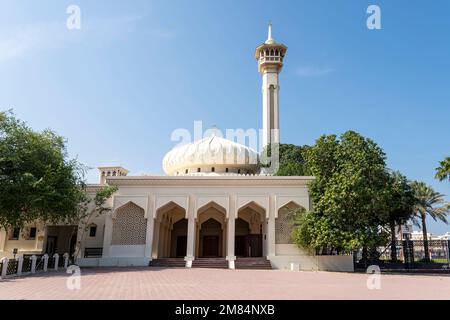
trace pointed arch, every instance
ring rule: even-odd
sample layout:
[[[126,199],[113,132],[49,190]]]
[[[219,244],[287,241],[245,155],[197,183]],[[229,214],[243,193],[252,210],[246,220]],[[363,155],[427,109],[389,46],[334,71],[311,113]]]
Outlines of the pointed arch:
[[[238,208],[238,212],[246,209],[249,208],[256,212],[260,214],[264,217],[266,212],[266,209],[256,201],[254,200],[250,200],[252,201],[249,201],[243,205],[242,205]]]
[[[126,207],[130,205],[133,205],[143,210],[144,212],[144,217],[146,213],[146,208],[143,208],[142,205],[137,204],[135,201],[130,200],[122,204],[118,205],[118,206],[112,213],[112,218],[115,219],[117,218],[117,213],[122,210]]]
[[[294,200],[291,200],[285,203],[278,209],[276,213],[275,226],[275,243],[282,245],[293,244],[292,235],[291,236],[292,230],[292,214],[294,210],[302,209],[305,210],[305,208]]]
[[[168,204],[173,203],[184,209],[187,213],[188,209],[188,196],[186,195],[182,195],[168,196],[165,195],[161,196],[157,196],[155,200],[154,207],[154,216],[156,219],[156,214],[159,209],[167,205]]]
[[[206,211],[207,209],[212,208],[213,208],[222,213],[226,216],[227,212],[226,208],[219,204],[215,201],[209,201],[209,202],[202,206],[196,210],[196,217],[200,214]]]
[[[302,208],[305,210],[309,210],[309,199],[306,197],[293,197],[283,196],[281,197],[277,197],[276,199],[275,218],[278,218],[278,214],[280,209],[289,205],[292,206]]]

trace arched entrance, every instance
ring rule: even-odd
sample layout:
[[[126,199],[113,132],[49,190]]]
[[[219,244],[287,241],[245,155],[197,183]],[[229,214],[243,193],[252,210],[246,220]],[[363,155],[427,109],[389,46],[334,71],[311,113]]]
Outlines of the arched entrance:
[[[173,224],[171,235],[171,257],[183,258],[186,256],[187,244],[187,237],[188,219],[181,219]]]
[[[221,249],[221,244],[223,240],[222,233],[222,227],[220,223],[214,219],[210,218],[201,225],[200,234],[200,257],[218,257],[222,256]]]
[[[196,233],[196,257],[201,258],[214,258],[225,257],[226,253],[226,212],[224,208],[213,202],[212,202],[199,209],[198,214]]]
[[[254,202],[252,202],[238,210],[238,217],[235,221],[235,255],[238,257],[263,257],[263,225],[265,214],[265,210]]]
[[[153,258],[182,258],[186,256],[187,242],[187,229],[188,223],[185,217],[186,213],[184,209],[178,205],[172,202],[171,202],[157,210],[157,214],[155,222],[155,228],[152,254]]]

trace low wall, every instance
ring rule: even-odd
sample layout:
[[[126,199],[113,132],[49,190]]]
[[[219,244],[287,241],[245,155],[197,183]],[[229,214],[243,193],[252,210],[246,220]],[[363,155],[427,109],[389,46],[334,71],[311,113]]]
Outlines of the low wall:
[[[145,252],[146,246],[144,245],[123,245],[119,246],[117,245],[112,245],[110,248],[110,256],[112,257],[125,258],[140,257],[144,257],[145,256]]]
[[[150,259],[146,258],[134,257],[129,257],[127,258],[82,258],[76,260],[76,264],[81,267],[121,267],[142,266],[148,266]]]
[[[346,272],[354,272],[353,257],[351,256],[319,256],[297,255],[290,256],[286,255],[281,256],[274,256],[269,258],[274,269],[287,270],[291,270],[292,267],[296,271],[323,271]]]

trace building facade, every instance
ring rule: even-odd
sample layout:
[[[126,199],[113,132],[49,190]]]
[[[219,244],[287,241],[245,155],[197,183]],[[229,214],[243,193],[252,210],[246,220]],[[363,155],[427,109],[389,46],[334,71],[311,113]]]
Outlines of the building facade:
[[[249,147],[213,134],[200,140],[174,148],[163,159],[164,176],[130,176],[125,168],[113,166],[100,168],[99,184],[89,185],[89,192],[93,194],[106,185],[115,186],[119,189],[108,201],[111,211],[107,214],[93,218],[83,230],[75,226],[46,226],[37,224],[29,227],[22,236],[17,234],[17,230],[0,230],[0,251],[10,255],[13,248],[19,248],[19,253],[72,253],[77,256],[77,264],[84,266],[145,266],[162,259],[180,260],[188,269],[199,259],[222,259],[230,269],[235,269],[238,259],[259,258],[269,260],[273,268],[287,269],[353,271],[352,256],[315,256],[298,248],[291,239],[290,216],[297,210],[311,210],[308,184],[314,177],[278,177],[262,172],[259,161],[260,155]],[[273,39],[270,24],[267,40],[256,49],[255,55],[262,78],[262,146],[272,146],[280,143],[279,112],[279,78],[287,48]]]

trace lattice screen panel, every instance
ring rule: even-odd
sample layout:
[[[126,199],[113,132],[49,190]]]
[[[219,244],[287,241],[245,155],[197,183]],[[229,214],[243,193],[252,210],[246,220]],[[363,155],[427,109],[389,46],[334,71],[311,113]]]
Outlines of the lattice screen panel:
[[[144,216],[144,210],[133,203],[130,203],[119,209],[117,213],[116,218],[113,223],[112,245],[142,245],[146,243],[146,230],[147,222]]]

